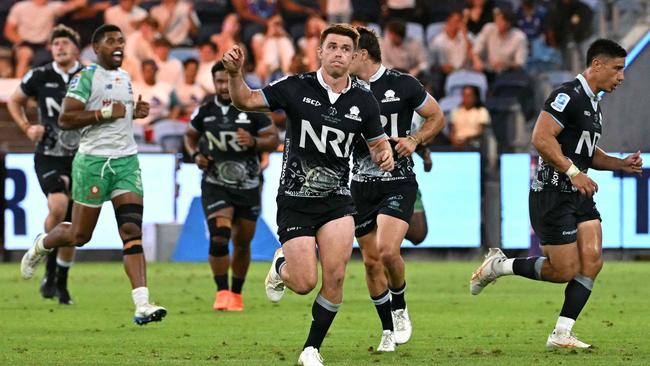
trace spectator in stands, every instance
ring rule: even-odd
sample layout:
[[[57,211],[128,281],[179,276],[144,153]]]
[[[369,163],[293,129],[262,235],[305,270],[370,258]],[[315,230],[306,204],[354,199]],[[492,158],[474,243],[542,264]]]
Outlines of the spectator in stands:
[[[134,125],[139,125],[144,131],[145,141],[150,143],[154,141],[153,130],[153,124],[166,120],[176,120],[180,114],[180,108],[177,104],[173,91],[173,86],[157,80],[158,67],[153,59],[142,61],[142,68],[141,73],[142,77],[142,81],[132,83],[134,95],[137,99],[141,95],[143,101],[148,102],[150,106],[149,115],[142,119],[138,119],[134,120]],[[138,132],[138,127],[133,129]]]
[[[242,40],[246,45],[250,45],[252,39],[255,34],[261,33],[263,34],[266,30],[268,21],[271,17],[279,12],[278,1],[276,0],[231,0],[242,24]]]
[[[197,75],[197,81],[207,94],[214,94],[215,92],[211,69],[218,59],[217,58],[217,47],[213,42],[206,41],[198,45],[199,55],[199,65]]]
[[[147,11],[136,5],[136,0],[119,0],[119,3],[107,9],[104,14],[104,22],[108,24],[114,24],[120,28],[125,37],[128,37],[132,34],[137,31],[138,24],[145,19],[148,15]]]
[[[243,49],[246,47],[241,43],[240,36],[240,24],[238,15],[235,13],[231,13],[226,16],[223,22],[221,32],[213,35],[209,38],[217,47],[215,59],[220,60],[225,52],[230,49],[237,43]]]
[[[104,12],[113,5],[110,0],[87,0],[85,5],[65,15],[59,22],[65,24],[70,24],[72,28],[80,34],[82,47],[91,43],[91,37],[98,24],[102,24],[104,20]]]
[[[404,70],[415,77],[419,77],[428,68],[426,55],[422,42],[406,38],[406,24],[401,20],[397,19],[393,19],[386,24],[385,35],[381,41],[382,59],[384,65],[388,68],[394,68]]]
[[[234,11],[233,7],[230,0],[194,0],[194,8],[201,24],[197,37],[197,41],[201,42],[208,39],[213,35],[222,32],[222,27],[226,17]]]
[[[168,57],[171,49],[171,43],[165,38],[161,36],[155,39],[153,44],[154,58],[158,67],[158,81],[173,85],[175,85],[182,79],[183,71],[183,65],[178,59]]]
[[[298,46],[303,56],[308,71],[316,71],[320,66],[320,61],[317,54],[317,51],[320,46],[320,35],[327,25],[327,23],[318,16],[311,16],[305,25],[305,36],[298,40]]]
[[[4,35],[15,47],[15,59],[16,63],[15,76],[21,78],[28,70],[33,59],[41,55],[45,56],[43,61],[47,62],[49,58],[48,52],[45,48],[49,36],[55,24],[56,19],[71,11],[86,5],[87,0],[70,0],[66,2],[42,0],[26,0],[14,4],[11,8],[5,24]]]
[[[189,46],[194,44],[190,36],[197,34],[200,24],[197,14],[194,10],[192,2],[177,0],[162,0],[161,4],[152,8],[150,12],[151,16],[157,20],[158,24],[158,31],[164,35],[171,43],[174,47]]]
[[[287,73],[295,52],[292,41],[283,27],[283,22],[282,18],[279,14],[272,16],[269,20],[265,35],[257,34],[253,37],[251,48],[255,57],[255,72],[263,82],[267,80],[272,73],[279,71],[283,73]]]
[[[593,12],[589,6],[578,0],[557,0],[555,4],[555,8],[549,15],[549,28],[547,34],[547,38],[549,45],[564,50],[569,42],[581,43],[591,36],[593,31],[592,26]]]
[[[517,12],[516,23],[517,27],[525,33],[529,42],[537,39],[544,34],[546,11],[544,7],[536,5],[534,0],[523,0],[521,6]]]
[[[461,105],[451,112],[451,124],[450,139],[453,146],[459,148],[478,148],[480,145],[480,139],[483,133],[483,128],[490,123],[490,116],[487,109],[482,105],[478,87],[474,86],[467,86],[463,88]]]
[[[489,75],[513,69],[519,69],[524,67],[527,59],[528,47],[526,35],[519,29],[513,28],[514,14],[508,9],[500,9],[496,8],[494,12],[494,22],[486,24],[483,29],[476,38],[473,47],[472,58],[475,70],[482,72],[487,71]],[[484,53],[486,58],[481,58]]]
[[[493,21],[493,6],[490,0],[468,0],[468,6],[464,11],[464,15],[465,23],[469,32],[474,36],[479,34],[485,25]]]
[[[305,26],[309,17],[316,16],[320,16],[324,15],[326,10],[325,7],[321,8],[322,0],[280,0],[280,7],[282,10],[282,16],[291,39],[296,40],[302,38],[305,34]]]
[[[126,38],[125,51],[125,59],[121,67],[131,74],[133,81],[138,81],[142,80],[141,69],[141,63],[145,60],[154,59],[155,55],[153,47],[154,41],[158,35],[157,31],[158,23],[154,18],[148,16],[140,22],[138,26],[138,30]]]
[[[461,11],[452,11],[447,17],[443,31],[438,35],[434,39],[431,46],[433,55],[433,61],[436,68],[446,75],[454,71],[465,68],[468,63],[471,44],[467,37],[467,31],[464,26],[462,15]]]
[[[352,5],[351,0],[326,0],[326,18],[328,23],[346,23],[350,22],[352,14]]]
[[[180,113],[178,119],[185,122],[189,121],[191,115],[194,111],[202,102],[206,94],[204,90],[197,82],[198,67],[199,63],[197,59],[189,58],[183,64],[184,75],[181,81],[176,84],[174,92],[180,109]]]

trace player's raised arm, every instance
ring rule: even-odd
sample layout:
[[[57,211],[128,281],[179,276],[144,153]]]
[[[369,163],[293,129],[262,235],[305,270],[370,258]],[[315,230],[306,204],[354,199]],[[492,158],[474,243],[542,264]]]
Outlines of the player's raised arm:
[[[222,61],[228,74],[228,80],[229,90],[233,105],[240,110],[267,112],[269,109],[263,96],[261,90],[251,90],[245,82],[243,78],[242,68],[244,64],[244,52],[236,45],[224,54]]]
[[[598,147],[596,147],[592,163],[592,167],[597,170],[602,170],[613,171],[618,170],[633,174],[642,174],[642,166],[643,162],[639,151],[629,155],[623,159],[608,155],[605,151]]]

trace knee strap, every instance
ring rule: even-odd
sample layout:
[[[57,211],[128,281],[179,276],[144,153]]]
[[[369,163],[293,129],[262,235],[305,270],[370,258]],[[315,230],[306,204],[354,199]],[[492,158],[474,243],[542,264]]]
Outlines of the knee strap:
[[[125,239],[123,241],[123,252],[122,250],[123,255],[130,255],[134,254],[143,253],[142,241],[142,237],[140,235],[136,237]]]
[[[125,224],[130,223],[135,224],[138,228],[142,228],[143,205],[139,204],[123,204],[115,210],[116,219],[118,227],[120,227]]]
[[[208,220],[208,226],[210,234],[210,241],[209,254],[216,257],[220,257],[225,256],[229,254],[229,246],[228,246],[231,234],[231,228],[226,226],[217,226],[217,220]]]

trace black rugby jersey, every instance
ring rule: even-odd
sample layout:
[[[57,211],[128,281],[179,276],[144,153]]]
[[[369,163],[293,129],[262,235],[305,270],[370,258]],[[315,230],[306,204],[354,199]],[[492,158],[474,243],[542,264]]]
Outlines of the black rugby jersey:
[[[352,79],[348,79],[348,86],[332,104],[328,93],[329,88],[322,79],[321,70],[317,71],[288,77],[272,83],[262,90],[267,104],[271,110],[284,109],[288,118],[279,195],[299,197],[324,197],[350,194],[348,183],[350,170],[349,163],[353,142],[362,135],[366,141],[372,141],[386,137],[381,126],[377,101],[369,91]]]
[[[73,156],[78,148],[80,137],[79,130],[61,130],[58,126],[58,119],[63,100],[65,96],[68,84],[73,75],[83,68],[78,62],[69,74],[57,67],[55,62],[46,65],[32,69],[24,76],[20,85],[22,91],[26,96],[36,98],[38,105],[40,123],[44,126],[45,132],[42,139],[37,145],[36,153],[53,156]]]
[[[257,151],[253,148],[239,145],[236,139],[236,132],[240,127],[254,136],[258,136],[260,131],[271,126],[271,121],[265,114],[240,111],[233,106],[221,104],[215,97],[197,108],[191,116],[190,126],[201,134],[199,149],[205,156],[210,156],[214,159],[214,163],[204,175],[203,179],[209,183],[236,189],[253,189],[259,186],[260,165]]]
[[[582,75],[578,75],[576,79],[566,83],[551,93],[544,106],[543,110],[549,113],[563,128],[556,140],[561,145],[562,153],[574,163],[585,174],[591,166],[597,143],[602,133],[602,113],[598,102],[600,98],[593,93]],[[549,191],[572,192],[576,191],[567,175],[558,171],[540,157],[535,178],[530,188],[535,191]]]
[[[420,82],[410,75],[391,69],[387,69],[382,65],[379,69],[370,79],[370,89],[378,102],[380,107],[381,121],[385,133],[390,137],[405,137],[411,133],[411,127],[414,110],[421,108],[426,102],[428,94]],[[368,148],[364,141],[358,141],[354,146],[353,180],[358,181],[364,181],[377,179],[384,180],[415,179],[412,157],[400,157],[394,150],[395,169],[390,172],[384,172],[372,161]],[[394,147],[397,143],[390,140],[391,146]],[[362,80],[358,82],[365,84]]]

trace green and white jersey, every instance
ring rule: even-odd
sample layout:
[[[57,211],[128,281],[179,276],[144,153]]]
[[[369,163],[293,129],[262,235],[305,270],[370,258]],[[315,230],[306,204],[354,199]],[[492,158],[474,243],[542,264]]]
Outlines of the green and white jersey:
[[[81,138],[78,151],[83,154],[108,157],[117,157],[137,154],[137,146],[135,142],[132,128],[134,104],[133,93],[130,76],[127,72],[121,69],[113,70],[107,70],[96,63],[86,67],[75,76],[70,83],[66,96],[77,99],[85,104],[85,110],[97,110],[109,105],[114,102],[121,102],[126,106],[126,112],[124,118],[89,125],[81,129]]]

